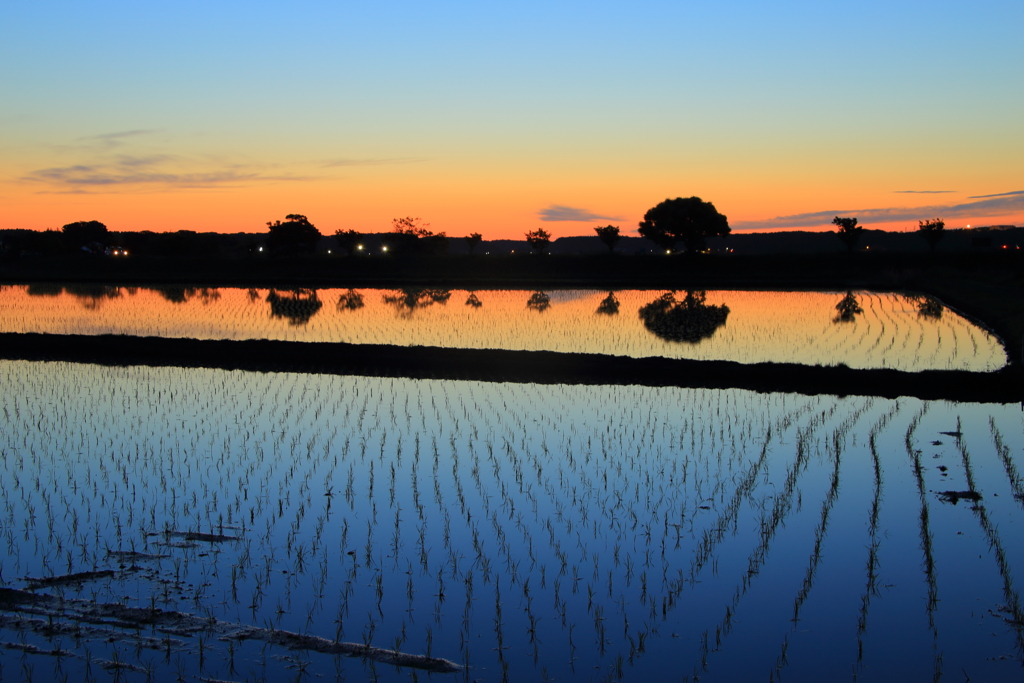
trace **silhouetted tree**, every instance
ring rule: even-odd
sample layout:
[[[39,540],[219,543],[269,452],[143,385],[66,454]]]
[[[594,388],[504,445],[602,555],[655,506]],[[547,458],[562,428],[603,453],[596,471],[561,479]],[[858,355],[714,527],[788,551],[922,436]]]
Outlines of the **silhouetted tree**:
[[[936,247],[945,235],[944,229],[945,225],[944,220],[937,218],[933,220],[919,221],[919,225],[918,234],[925,239],[931,251],[934,251]]]
[[[848,291],[844,297],[835,307],[838,313],[833,322],[850,322],[854,321],[857,314],[863,313],[863,309],[860,306],[858,301],[852,291]]]
[[[673,249],[677,241],[683,241],[689,253],[697,253],[706,247],[706,238],[712,236],[727,236],[731,232],[726,217],[717,211],[713,204],[695,197],[667,199],[646,212],[644,219],[639,225],[639,233],[661,247],[669,250]]]
[[[475,249],[482,241],[482,235],[479,233],[471,233],[470,235],[463,238],[468,246],[470,254],[472,255]]]
[[[839,238],[847,247],[850,252],[854,251],[864,229],[863,227],[857,225],[857,218],[853,217],[844,217],[835,216],[832,222],[838,229],[836,233]]]
[[[291,326],[306,325],[312,317],[321,309],[323,304],[319,299],[315,289],[297,289],[280,293],[276,290],[271,290],[265,299],[271,305],[271,316],[275,318],[286,318]]]
[[[344,230],[339,229],[334,234],[335,241],[338,246],[346,255],[351,256],[355,254],[358,246],[363,238],[362,234],[352,229]]]
[[[620,304],[615,296],[614,292],[610,292],[600,303],[596,311],[597,314],[608,315],[616,315],[619,311]]]
[[[348,291],[341,294],[337,306],[338,311],[357,310],[364,306],[364,298],[362,294],[350,288]]]
[[[405,254],[417,253],[438,254],[448,253],[449,239],[444,232],[435,233],[429,230],[429,223],[423,223],[419,217],[407,217],[392,219],[392,232],[381,239],[390,251]]]
[[[551,241],[551,235],[541,227],[535,230],[525,233],[526,240],[531,248],[539,255],[543,253],[550,245]]]
[[[94,220],[88,221],[79,221],[67,224],[62,227],[61,231],[66,242],[75,247],[82,247],[91,243],[97,243],[105,246],[110,235],[106,226],[101,222]]]
[[[706,305],[706,291],[688,290],[683,301],[677,301],[673,292],[666,293],[654,301],[642,307],[639,311],[639,315],[646,328],[659,337],[668,341],[696,343],[712,336],[718,328],[725,324],[729,311],[726,305]]]
[[[540,312],[547,310],[550,306],[550,299],[549,295],[542,291],[535,291],[530,297],[527,302],[527,308]]]
[[[299,214],[287,214],[285,222],[279,221],[268,222],[269,234],[267,241],[267,247],[271,254],[282,255],[310,253],[314,252],[322,236],[318,229],[310,223],[306,216]]]
[[[613,252],[616,245],[619,241],[621,239],[620,230],[617,226],[607,225],[608,226],[594,227],[595,231],[601,242],[607,246],[610,252]]]
[[[464,305],[470,306],[474,308],[478,308],[482,306],[482,303],[474,292],[471,292]]]

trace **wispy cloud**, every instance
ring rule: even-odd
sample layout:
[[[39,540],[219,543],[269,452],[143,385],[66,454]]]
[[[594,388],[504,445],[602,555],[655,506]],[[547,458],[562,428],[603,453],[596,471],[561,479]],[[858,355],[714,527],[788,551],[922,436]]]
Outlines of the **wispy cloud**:
[[[620,217],[603,215],[592,212],[586,209],[553,204],[539,211],[540,220],[548,222],[574,221],[579,222],[589,222],[597,220],[609,220],[618,221],[625,220]]]
[[[1014,191],[1002,193],[984,195],[974,196],[969,197],[969,199],[981,199],[999,197],[1004,197],[1020,195],[1024,195],[1024,190],[1019,191]]]
[[[898,191],[894,191],[894,193],[909,194],[941,194],[954,193],[958,191],[953,190],[900,190]]]
[[[360,166],[369,166],[399,164],[417,163],[428,160],[424,158],[381,158],[377,159],[373,158],[363,159],[341,158],[328,160],[321,162],[321,166],[330,168],[337,167]]]
[[[983,200],[953,204],[918,207],[898,207],[863,209],[836,209],[783,216],[760,221],[745,221],[732,224],[732,228],[737,231],[772,228],[792,228],[828,226],[835,216],[856,216],[862,224],[874,222],[881,223],[904,221],[916,221],[937,216],[947,219],[958,218],[972,218],[1003,215],[1020,212],[1024,212],[1024,191],[977,197]]]
[[[75,140],[88,146],[110,149],[124,145],[128,139],[151,135],[160,132],[155,129],[134,129],[136,130],[121,131],[80,137]]]

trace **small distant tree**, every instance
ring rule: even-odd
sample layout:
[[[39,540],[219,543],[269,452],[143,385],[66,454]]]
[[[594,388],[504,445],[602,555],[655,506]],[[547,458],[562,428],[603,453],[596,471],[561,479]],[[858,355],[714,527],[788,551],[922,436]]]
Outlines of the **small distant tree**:
[[[267,223],[269,234],[267,241],[267,247],[271,253],[279,255],[309,253],[314,252],[322,236],[318,229],[302,214],[288,214],[283,222],[279,220]]]
[[[475,249],[482,241],[482,235],[479,233],[471,233],[470,235],[463,238],[465,241],[469,249],[471,255],[473,254]]]
[[[77,247],[81,247],[91,243],[98,243],[105,246],[109,235],[107,227],[101,222],[94,220],[88,221],[78,221],[64,225],[61,230],[64,239],[72,246]]]
[[[422,222],[418,216],[392,219],[392,232],[384,238],[386,246],[401,253],[422,253],[439,254],[448,253],[449,239],[444,232],[435,233],[429,230],[429,223]]]
[[[419,237],[431,236],[433,233],[429,230],[430,224],[424,222],[418,217],[406,217],[404,218],[396,218],[392,220],[392,232],[396,233],[412,235]]]
[[[854,251],[864,229],[862,226],[858,226],[857,218],[853,217],[844,217],[835,216],[832,222],[838,229],[836,233],[839,238],[847,247],[850,252]]]
[[[644,219],[639,225],[639,233],[661,247],[667,249],[673,249],[677,241],[683,241],[689,254],[696,253],[706,248],[706,238],[712,236],[727,236],[731,232],[726,216],[718,212],[712,203],[703,201],[698,197],[694,196],[687,198],[667,199],[646,212]]]
[[[919,221],[919,225],[918,234],[925,239],[931,251],[934,251],[936,247],[945,235],[944,231],[945,225],[943,220],[939,218],[931,220]]]
[[[613,252],[616,245],[619,241],[621,239],[620,230],[617,226],[608,225],[594,228],[597,235],[603,244],[608,247],[610,252]]]
[[[335,241],[339,248],[345,253],[350,256],[354,255],[360,242],[364,238],[362,234],[352,229],[344,230],[339,229],[334,234]]]
[[[525,233],[526,240],[531,248],[539,255],[543,253],[550,246],[551,240],[551,235],[541,227],[536,230]]]

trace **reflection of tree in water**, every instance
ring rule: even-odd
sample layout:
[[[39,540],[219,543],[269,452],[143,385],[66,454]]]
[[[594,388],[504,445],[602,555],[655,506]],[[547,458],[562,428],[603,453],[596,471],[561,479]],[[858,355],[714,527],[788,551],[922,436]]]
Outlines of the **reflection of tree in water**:
[[[471,292],[464,305],[470,306],[474,308],[478,308],[482,306],[482,303],[474,292]]]
[[[322,302],[319,300],[315,289],[297,289],[292,291],[279,292],[271,289],[265,300],[271,305],[271,317],[287,319],[290,325],[304,325],[322,308]]]
[[[667,293],[640,309],[639,314],[646,328],[662,339],[679,342],[697,343],[712,336],[719,327],[725,324],[729,311],[727,305],[706,305],[706,292],[687,290],[685,298],[681,301],[676,300],[674,292]]]
[[[608,296],[601,301],[596,311],[597,314],[608,315],[616,315],[619,311],[620,303],[615,296],[614,292],[609,292]]]
[[[77,284],[69,284],[64,287],[65,291],[73,296],[88,310],[98,310],[106,300],[116,299],[122,296],[121,288],[113,286],[98,284],[79,283]]]
[[[348,291],[341,294],[337,306],[338,311],[354,310],[361,309],[364,305],[364,299],[362,294],[350,288]]]
[[[58,296],[64,292],[64,285],[53,283],[33,283],[28,285],[26,292],[29,296],[51,297]]]
[[[858,301],[852,291],[848,291],[844,297],[835,307],[838,313],[833,322],[850,322],[854,321],[857,314],[862,314],[863,310],[860,306]]]
[[[932,297],[926,296],[916,296],[910,295],[904,297],[906,301],[910,302],[917,308],[919,316],[938,320],[941,319],[944,309],[943,304],[938,300]]]
[[[166,300],[172,303],[185,303],[194,299],[198,299],[203,305],[207,305],[221,298],[221,293],[219,289],[213,288],[175,287],[163,287],[157,288],[157,292]]]
[[[425,308],[437,303],[442,305],[446,304],[452,294],[449,290],[424,288],[405,288],[394,293],[384,295],[383,299],[384,303],[395,307],[399,315],[403,317],[411,317],[415,310]]]
[[[251,303],[261,300],[261,297],[257,289],[251,287],[247,292],[248,297]]]
[[[540,312],[544,311],[550,307],[550,296],[542,291],[535,291],[530,297],[527,302],[527,308]]]

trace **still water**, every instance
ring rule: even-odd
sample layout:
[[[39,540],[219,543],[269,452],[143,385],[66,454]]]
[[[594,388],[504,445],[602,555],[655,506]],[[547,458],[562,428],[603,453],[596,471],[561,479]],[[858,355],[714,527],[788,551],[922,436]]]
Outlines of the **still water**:
[[[36,604],[11,591],[0,602],[0,663],[10,679],[59,680],[426,680],[425,671],[316,651],[302,635],[449,660],[458,668],[430,680],[703,680],[961,680],[1020,680],[1022,660],[1021,601],[1014,579],[1024,564],[1024,491],[1020,477],[1024,435],[1020,407],[672,388],[549,386],[0,361],[0,580],[6,588],[54,597]],[[553,302],[548,312],[591,309],[603,294],[581,293]],[[892,311],[896,300],[867,296],[865,310]],[[257,302],[235,301],[242,311],[266,311],[266,291]],[[514,295],[480,293],[484,309]],[[619,293],[623,308],[651,295]],[[737,311],[745,297],[716,292]],[[797,295],[825,306],[835,295]],[[347,320],[334,309],[322,319]]]
[[[437,289],[378,290],[366,289],[277,290],[224,288],[70,286],[38,284],[0,287],[0,332],[31,332],[65,334],[118,334],[206,339],[264,339],[595,353],[626,356],[833,365],[843,363],[854,368],[999,370],[1007,358],[999,340],[931,298],[888,293],[724,291],[682,293],[635,290],[470,291]]]

